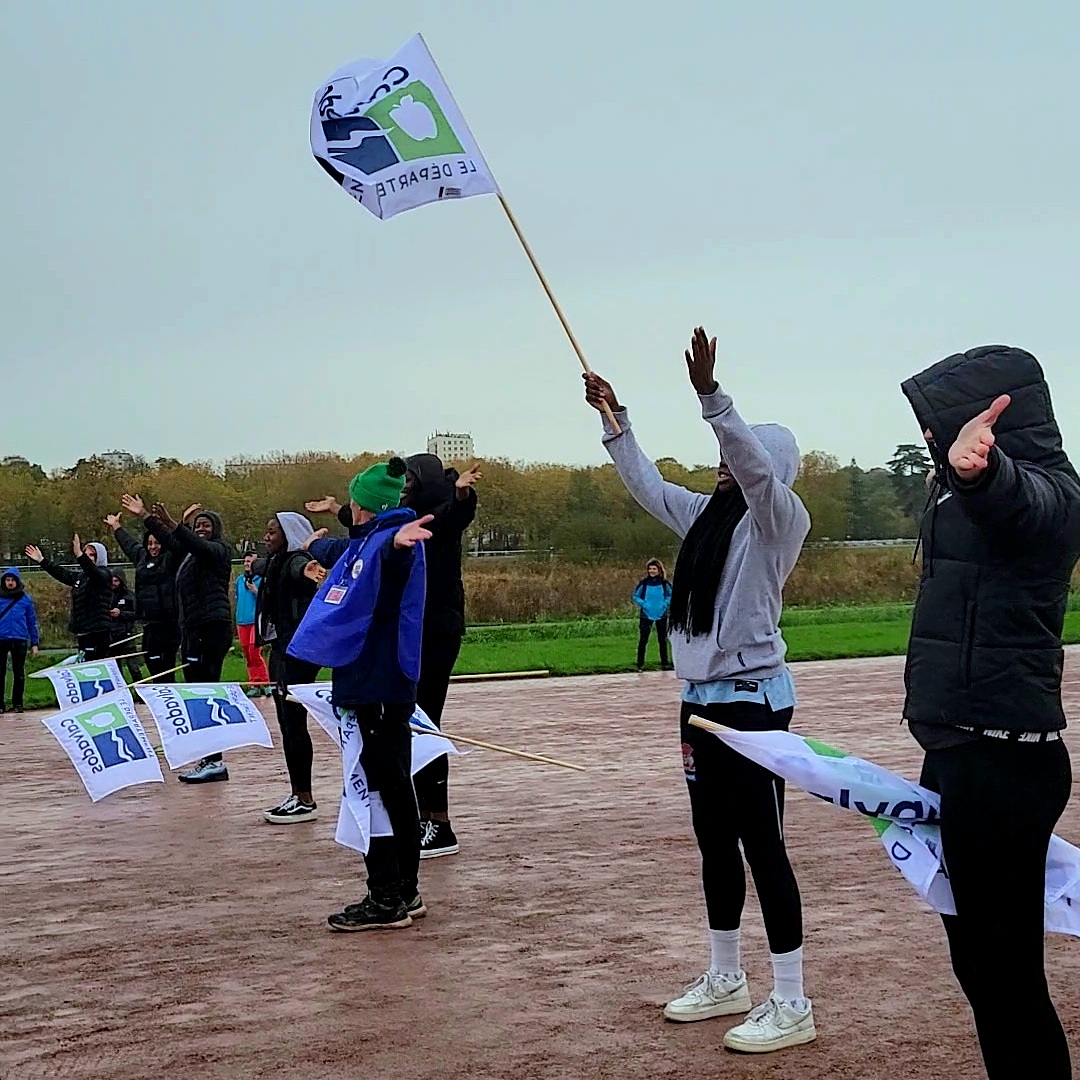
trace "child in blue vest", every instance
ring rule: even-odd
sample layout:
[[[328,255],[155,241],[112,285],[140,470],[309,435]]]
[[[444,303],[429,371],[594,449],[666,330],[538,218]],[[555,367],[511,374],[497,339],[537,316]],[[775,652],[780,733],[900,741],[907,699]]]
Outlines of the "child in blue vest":
[[[24,707],[25,667],[28,652],[34,656],[38,655],[39,633],[34,603],[26,593],[21,577],[16,568],[5,569],[0,580],[0,714],[5,712],[5,689],[7,665],[10,656],[13,670],[12,705],[16,713],[21,713]]]
[[[394,836],[371,838],[366,856],[368,896],[327,919],[332,929],[342,932],[406,927],[427,912],[417,888],[420,853],[419,815],[411,775],[411,718],[415,709],[424,608],[425,574],[423,542],[432,535],[424,526],[433,519],[429,516],[417,520],[414,511],[398,506],[405,482],[406,464],[398,457],[356,475],[350,485],[352,524],[348,540],[316,539],[309,544],[309,553],[329,572],[301,622],[288,649],[289,656],[332,669],[332,698],[339,717],[356,722],[362,739],[361,762],[370,790],[380,793]]]
[[[655,624],[662,670],[671,670],[668,654],[668,616],[672,591],[670,583],[666,579],[665,569],[660,560],[651,557],[646,564],[646,575],[638,584],[632,598],[633,602],[640,610],[637,667],[640,672],[644,668],[646,648],[652,628]]]

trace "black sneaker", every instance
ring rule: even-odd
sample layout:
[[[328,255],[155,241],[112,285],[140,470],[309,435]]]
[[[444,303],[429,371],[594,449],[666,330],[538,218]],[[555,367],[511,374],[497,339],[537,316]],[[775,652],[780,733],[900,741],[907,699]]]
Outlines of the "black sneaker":
[[[415,897],[404,906],[412,919],[424,918],[428,912],[419,892]],[[342,913],[347,916],[353,916],[357,913],[365,910],[365,906],[370,902],[370,893],[364,900],[359,903],[347,905]]]
[[[306,804],[300,801],[297,796],[291,795],[277,807],[264,811],[264,819],[270,823],[281,824],[288,824],[303,821],[312,821],[317,819],[317,803]]]
[[[395,905],[384,905],[376,902],[368,895],[360,904],[350,905],[340,913],[329,916],[328,923],[332,930],[342,932],[355,932],[371,930],[405,928],[411,926],[413,921],[405,904],[400,902]]]
[[[421,822],[421,834],[420,855],[421,859],[434,858],[458,853],[460,849],[456,836],[449,822],[438,822],[427,820]]]

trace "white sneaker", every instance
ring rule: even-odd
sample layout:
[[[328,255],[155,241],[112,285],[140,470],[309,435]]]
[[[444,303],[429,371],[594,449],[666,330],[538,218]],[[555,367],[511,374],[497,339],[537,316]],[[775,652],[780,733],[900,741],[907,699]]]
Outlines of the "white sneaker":
[[[743,1023],[729,1030],[724,1037],[724,1044],[728,1049],[745,1053],[766,1053],[811,1042],[816,1039],[816,1031],[811,1004],[808,1000],[806,1010],[800,1011],[787,1001],[780,998],[774,992],[764,1004],[755,1008]]]
[[[667,1004],[663,1012],[666,1019],[678,1022],[694,1022],[716,1017],[747,1013],[752,1005],[745,973],[740,973],[738,979],[733,980],[723,975],[713,974],[707,971],[700,979],[689,987],[681,997]]]

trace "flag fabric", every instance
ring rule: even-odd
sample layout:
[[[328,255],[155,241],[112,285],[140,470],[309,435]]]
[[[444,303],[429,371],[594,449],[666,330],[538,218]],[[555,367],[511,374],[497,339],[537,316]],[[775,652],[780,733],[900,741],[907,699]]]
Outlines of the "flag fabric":
[[[726,728],[713,734],[744,756],[822,800],[869,818],[891,862],[922,898],[941,914],[956,914],[956,910],[941,843],[939,795],[877,765],[816,740],[785,731],[743,732]],[[1050,931],[1080,936],[1080,849],[1055,835],[1051,840],[1047,854],[1045,896],[1045,927]],[[987,852],[993,852],[992,837],[988,837]]]
[[[72,761],[92,801],[97,801],[118,790],[147,782],[165,782],[156,755],[138,718],[130,694],[125,689],[80,702],[56,715],[42,719],[42,723],[53,735]]]
[[[97,697],[121,691],[129,696],[124,678],[116,661],[111,659],[105,659],[54,667],[38,673],[37,677],[46,678],[51,682],[61,708],[66,709]]]
[[[498,193],[497,185],[423,38],[417,33],[389,60],[360,59],[343,66],[321,86],[314,96],[310,126],[311,149],[317,161],[344,190],[379,219],[386,219],[428,203]]]
[[[246,695],[242,687],[234,683],[213,684],[147,684],[136,687],[138,694],[149,709],[159,733],[165,757],[172,769],[208,756],[246,746],[272,747],[271,736],[261,712]]]

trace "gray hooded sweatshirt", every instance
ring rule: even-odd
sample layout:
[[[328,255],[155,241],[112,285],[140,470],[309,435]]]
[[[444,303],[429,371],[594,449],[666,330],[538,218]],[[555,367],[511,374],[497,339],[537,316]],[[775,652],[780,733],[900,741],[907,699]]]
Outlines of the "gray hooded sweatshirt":
[[[796,440],[791,430],[776,424],[748,426],[736,412],[731,397],[718,388],[713,394],[700,395],[703,417],[716,433],[722,457],[744,494],[749,509],[734,531],[716,599],[716,613],[710,633],[696,637],[674,632],[671,639],[677,676],[692,683],[701,683],[740,678],[765,679],[784,674],[786,646],[779,628],[783,587],[795,565],[810,527],[810,516],[791,486],[798,473],[800,458]],[[665,481],[654,462],[639,448],[625,409],[615,414],[623,433],[617,436],[604,418],[604,444],[629,492],[641,506],[683,539],[711,498]]]

